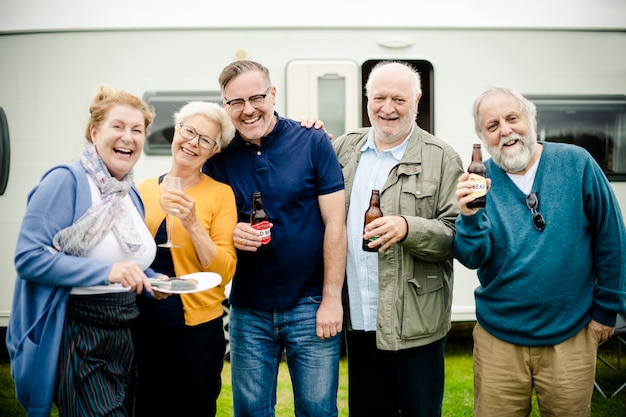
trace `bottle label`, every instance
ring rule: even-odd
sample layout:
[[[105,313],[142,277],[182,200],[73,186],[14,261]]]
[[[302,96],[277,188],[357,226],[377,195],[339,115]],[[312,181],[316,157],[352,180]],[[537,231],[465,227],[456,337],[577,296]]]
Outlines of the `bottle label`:
[[[259,231],[259,235],[262,239],[262,244],[268,244],[271,240],[271,231],[270,222],[268,221],[265,221],[252,225],[253,228]]]
[[[486,178],[478,174],[470,173],[469,176],[469,181],[473,183],[473,189],[474,191],[470,194],[476,197],[480,197],[486,195],[487,191],[487,183]]]
[[[372,237],[371,237],[367,240],[370,242],[372,242],[378,239],[381,236],[374,236]]]

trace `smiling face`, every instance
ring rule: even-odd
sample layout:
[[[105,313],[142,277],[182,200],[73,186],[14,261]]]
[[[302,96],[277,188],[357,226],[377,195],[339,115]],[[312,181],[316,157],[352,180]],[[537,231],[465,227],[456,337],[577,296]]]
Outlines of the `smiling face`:
[[[276,101],[276,91],[275,87],[268,88],[268,82],[260,71],[252,70],[240,74],[230,80],[224,88],[223,92],[224,102],[236,99],[246,99],[242,110],[236,110],[225,104],[224,106],[228,112],[235,127],[242,137],[247,141],[260,144],[260,138],[270,133],[276,122],[274,115],[274,108]],[[249,102],[248,98],[264,94],[268,94],[260,106],[256,108]]]
[[[377,70],[369,84],[367,109],[369,119],[375,131],[375,139],[378,149],[387,149],[397,146],[404,140],[411,130],[417,114],[418,104],[421,95],[415,85],[416,81],[415,77],[406,66],[396,63],[386,65]]]
[[[536,150],[537,141],[536,134],[526,114],[520,109],[520,104],[513,96],[500,92],[496,92],[484,98],[478,110],[482,138],[488,151],[495,163],[509,173],[522,173],[526,171]]]
[[[208,159],[217,151],[217,147],[213,146],[211,150],[199,145],[200,135],[206,139],[211,138],[213,145],[220,136],[221,127],[219,123],[212,121],[201,115],[197,114],[185,119],[181,125],[196,132],[199,135],[190,140],[183,138],[180,133],[182,128],[180,124],[176,124],[171,148],[174,162],[181,167],[187,167],[199,172],[200,168],[204,163]]]
[[[146,131],[144,115],[141,111],[128,105],[114,105],[109,110],[106,117],[98,127],[91,125],[90,130],[91,140],[112,177],[121,180],[134,166],[140,157],[146,138]]]

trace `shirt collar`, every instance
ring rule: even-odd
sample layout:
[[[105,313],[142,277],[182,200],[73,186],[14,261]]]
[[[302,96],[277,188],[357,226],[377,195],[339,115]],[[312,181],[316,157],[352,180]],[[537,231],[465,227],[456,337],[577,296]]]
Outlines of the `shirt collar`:
[[[402,158],[406,150],[408,144],[408,140],[411,136],[414,129],[414,125],[411,130],[402,143],[393,148],[382,151],[383,152],[389,152],[396,160],[400,161]],[[379,152],[375,145],[374,139],[374,135],[375,129],[371,128],[368,133],[367,141],[364,144],[360,150],[362,153],[367,151],[372,150],[378,154]]]

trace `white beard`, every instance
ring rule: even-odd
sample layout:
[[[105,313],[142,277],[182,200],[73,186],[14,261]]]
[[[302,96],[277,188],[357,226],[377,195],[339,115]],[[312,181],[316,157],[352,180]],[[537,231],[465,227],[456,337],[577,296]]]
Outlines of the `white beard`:
[[[514,173],[522,171],[529,163],[534,153],[537,144],[536,140],[533,140],[531,134],[524,137],[516,134],[513,134],[501,139],[499,144],[496,146],[486,146],[489,153],[494,162],[504,170],[509,173]],[[513,149],[509,149],[503,145],[512,140],[517,140],[524,146],[521,148]]]

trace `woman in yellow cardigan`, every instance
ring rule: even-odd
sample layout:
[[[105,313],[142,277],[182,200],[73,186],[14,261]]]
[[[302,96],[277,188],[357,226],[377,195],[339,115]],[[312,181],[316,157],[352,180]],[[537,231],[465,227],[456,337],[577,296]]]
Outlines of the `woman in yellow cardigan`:
[[[225,346],[222,318],[222,302],[225,298],[224,288],[234,275],[237,260],[232,236],[238,219],[234,194],[230,187],[201,173],[201,167],[208,158],[217,153],[231,141],[234,135],[234,128],[226,111],[216,104],[203,102],[190,102],[174,114],[175,129],[171,148],[173,157],[170,171],[164,175],[143,181],[138,187],[145,206],[147,226],[158,244],[166,241],[166,214],[160,206],[160,184],[167,175],[183,178],[183,192],[171,191],[173,203],[180,208],[174,212],[173,239],[178,248],[158,248],[152,269],[172,277],[197,272],[215,272],[223,278],[217,287],[201,292],[169,296],[166,300],[152,300],[143,296],[138,302],[141,314],[137,324],[136,333],[138,376],[135,410],[135,416],[214,416],[216,412],[216,401],[221,388],[221,376]]]

